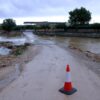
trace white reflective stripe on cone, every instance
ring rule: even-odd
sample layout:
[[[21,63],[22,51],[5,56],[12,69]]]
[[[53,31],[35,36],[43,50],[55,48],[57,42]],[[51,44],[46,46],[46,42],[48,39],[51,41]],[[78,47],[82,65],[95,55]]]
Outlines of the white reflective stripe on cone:
[[[71,76],[70,72],[67,72],[66,75],[66,82],[71,82]]]

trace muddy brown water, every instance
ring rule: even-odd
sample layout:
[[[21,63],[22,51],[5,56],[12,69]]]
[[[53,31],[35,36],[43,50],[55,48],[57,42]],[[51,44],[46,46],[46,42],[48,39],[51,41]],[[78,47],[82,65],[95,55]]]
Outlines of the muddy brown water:
[[[64,46],[70,46],[68,45],[73,46],[75,46],[73,47],[79,48],[84,51],[88,51],[98,54],[100,54],[100,38],[88,38],[74,37],[58,37],[56,36],[52,37],[48,36],[50,37],[46,36],[43,36],[41,37],[42,36],[38,37],[38,40],[41,41],[45,40],[45,42],[48,42],[49,39],[49,42],[52,41],[56,43],[57,44],[62,44]]]
[[[51,45],[53,45],[60,44],[65,47],[68,47],[69,45],[72,46],[82,49],[84,51],[90,51],[97,54],[100,54],[100,39],[92,38],[85,38],[71,37],[61,37],[53,36],[55,37],[45,36],[40,37],[42,36],[35,36],[36,39],[34,40],[36,40],[35,45],[48,45],[46,46]],[[4,81],[2,81],[3,84],[7,82],[9,82],[10,84],[10,82],[8,81],[13,80],[17,77],[18,77],[18,76],[20,72],[19,72],[17,67],[16,66],[17,70],[13,75],[9,75],[12,77],[9,77],[6,81],[6,82]]]

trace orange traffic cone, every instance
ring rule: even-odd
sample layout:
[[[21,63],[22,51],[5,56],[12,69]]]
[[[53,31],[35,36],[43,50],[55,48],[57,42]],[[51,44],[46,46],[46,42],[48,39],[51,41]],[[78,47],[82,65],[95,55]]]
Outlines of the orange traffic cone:
[[[77,90],[76,89],[72,87],[71,79],[70,68],[68,64],[66,67],[66,72],[67,76],[66,80],[64,84],[64,87],[59,90],[60,92],[65,94],[70,95],[76,92]]]

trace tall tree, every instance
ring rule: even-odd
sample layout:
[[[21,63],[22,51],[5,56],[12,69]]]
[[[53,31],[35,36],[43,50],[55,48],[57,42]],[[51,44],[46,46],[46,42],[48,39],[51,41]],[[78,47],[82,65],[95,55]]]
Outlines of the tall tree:
[[[16,22],[12,19],[4,19],[2,25],[3,30],[8,31],[8,32],[13,30],[16,26]]]
[[[69,21],[68,22],[72,25],[77,25],[84,24],[88,24],[91,19],[91,12],[88,10],[82,7],[79,9],[77,8],[72,11],[69,12]]]

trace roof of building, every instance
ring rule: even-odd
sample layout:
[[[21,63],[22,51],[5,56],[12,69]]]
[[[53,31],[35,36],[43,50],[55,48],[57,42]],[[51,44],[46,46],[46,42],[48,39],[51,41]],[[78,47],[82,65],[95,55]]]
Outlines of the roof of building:
[[[40,22],[32,22],[26,21],[28,22],[24,22],[24,24],[62,24],[66,22],[50,22],[46,21]]]

